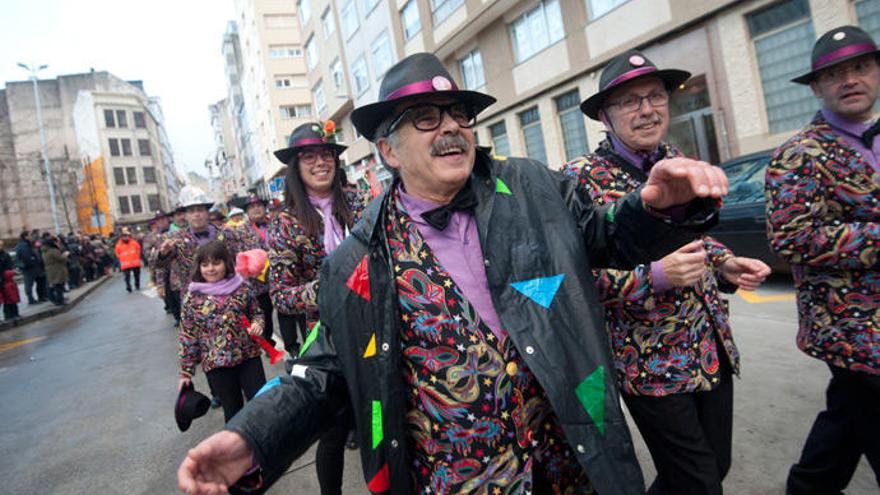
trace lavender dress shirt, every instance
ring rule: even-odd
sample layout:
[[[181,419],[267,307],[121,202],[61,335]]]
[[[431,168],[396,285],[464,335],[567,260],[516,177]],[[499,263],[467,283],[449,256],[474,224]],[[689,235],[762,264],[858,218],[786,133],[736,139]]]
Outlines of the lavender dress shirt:
[[[874,171],[880,173],[880,136],[875,137],[872,148],[868,149],[861,141],[861,135],[873,124],[873,120],[867,123],[854,122],[846,120],[841,117],[827,108],[822,108],[821,112],[824,118],[843,140],[859,153],[872,167]]]
[[[323,198],[309,195],[310,203],[322,214],[324,226],[323,242],[326,253],[329,254],[341,243],[345,236],[345,233],[336,219],[332,212],[332,204],[333,196],[329,195]]]

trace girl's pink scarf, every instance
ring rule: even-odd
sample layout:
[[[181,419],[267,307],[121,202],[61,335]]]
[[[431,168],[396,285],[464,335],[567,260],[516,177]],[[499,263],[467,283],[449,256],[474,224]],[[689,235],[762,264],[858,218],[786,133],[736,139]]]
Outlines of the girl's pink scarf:
[[[243,278],[236,273],[233,277],[226,278],[215,282],[191,282],[189,286],[189,292],[199,292],[206,295],[219,296],[217,295],[224,296],[233,293],[243,283]]]

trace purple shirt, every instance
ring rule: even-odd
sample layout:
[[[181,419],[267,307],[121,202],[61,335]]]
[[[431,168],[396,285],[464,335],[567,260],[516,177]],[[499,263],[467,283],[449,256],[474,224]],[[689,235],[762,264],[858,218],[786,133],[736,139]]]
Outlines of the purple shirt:
[[[341,243],[345,236],[344,230],[341,227],[332,212],[332,202],[333,198],[332,194],[322,198],[309,195],[310,203],[322,214],[324,226],[323,242],[326,253],[329,254]]]
[[[479,315],[497,338],[501,339],[505,333],[501,327],[501,323],[490,296],[483,255],[475,219],[472,213],[458,211],[454,213],[446,229],[441,231],[433,227],[422,219],[422,213],[442,206],[404,193],[403,188],[399,189],[401,202],[423,239],[427,243],[442,266],[461,290],[464,296],[474,307]]]
[[[217,239],[218,235],[218,229],[214,225],[209,223],[206,228],[207,229],[197,233],[190,227],[188,229],[190,234],[194,236],[196,240],[199,247],[209,242]],[[207,235],[198,235],[203,233],[207,230]]]
[[[822,108],[821,112],[826,121],[829,123],[833,130],[837,132],[842,139],[854,149],[870,164],[874,171],[880,173],[880,135],[874,138],[872,149],[865,147],[861,140],[861,136],[873,123],[852,122],[841,117],[827,108]]]
[[[616,138],[613,133],[608,133],[613,148],[616,153],[625,159],[631,164],[641,170],[647,173],[642,166],[645,159],[650,157],[655,164],[661,157],[657,157],[659,148],[648,154],[641,154],[633,150]],[[665,273],[662,262],[658,260],[651,263],[652,286],[656,292],[661,292],[670,289],[672,285]]]

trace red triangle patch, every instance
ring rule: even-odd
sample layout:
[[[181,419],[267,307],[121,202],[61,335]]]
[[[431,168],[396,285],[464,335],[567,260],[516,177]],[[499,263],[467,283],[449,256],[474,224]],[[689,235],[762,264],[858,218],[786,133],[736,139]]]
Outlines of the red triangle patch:
[[[373,478],[368,484],[368,489],[374,493],[380,493],[388,491],[390,488],[389,473],[388,464],[386,463]]]
[[[369,302],[370,300],[370,290],[368,268],[368,257],[365,255],[347,281],[346,286]]]

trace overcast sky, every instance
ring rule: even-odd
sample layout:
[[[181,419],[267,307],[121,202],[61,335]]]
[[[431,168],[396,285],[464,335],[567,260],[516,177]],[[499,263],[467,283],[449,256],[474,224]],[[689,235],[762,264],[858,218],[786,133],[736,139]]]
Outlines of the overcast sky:
[[[28,73],[17,66],[17,62],[46,64],[50,67],[40,73],[40,78],[53,78],[59,75],[86,72],[93,68],[97,71],[107,71],[125,80],[142,80],[147,94],[161,98],[166,124],[178,167],[182,172],[195,171],[205,175],[203,160],[212,152],[213,140],[207,106],[225,97],[226,91],[221,45],[227,22],[232,19],[232,0],[154,0],[150,1],[114,0],[0,0],[0,85],[5,86],[5,81],[19,81],[28,79]]]

